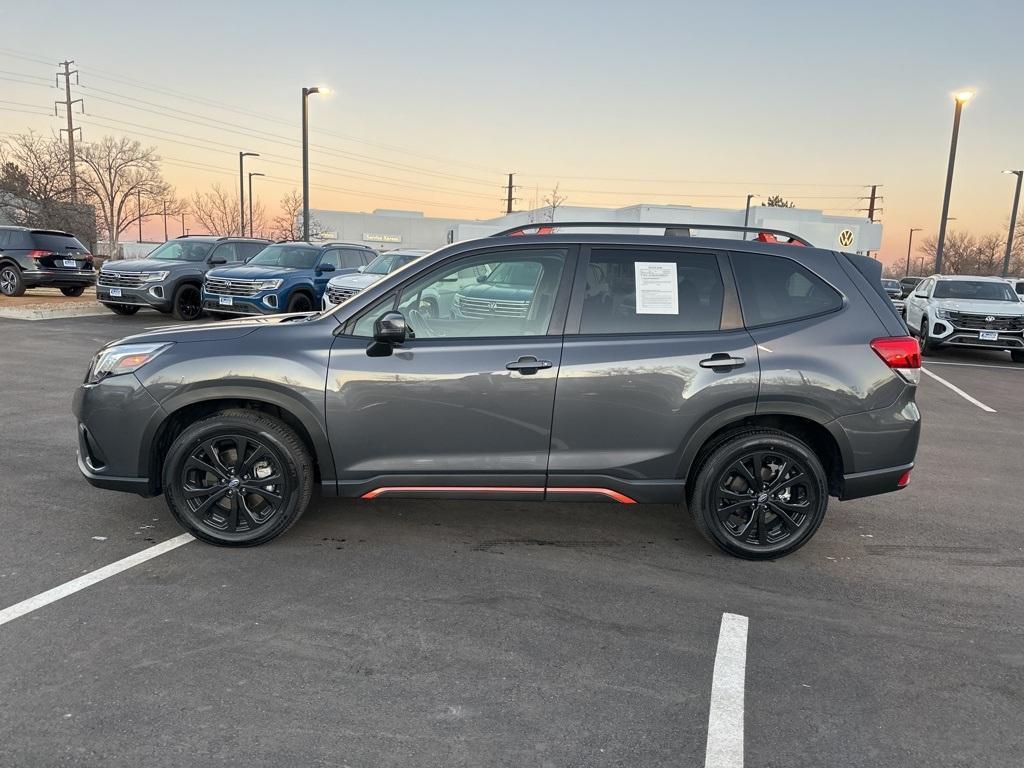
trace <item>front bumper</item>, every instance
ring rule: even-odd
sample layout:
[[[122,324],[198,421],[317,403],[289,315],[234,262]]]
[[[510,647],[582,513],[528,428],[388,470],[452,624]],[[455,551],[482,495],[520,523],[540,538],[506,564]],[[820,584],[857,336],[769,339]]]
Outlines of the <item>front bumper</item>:
[[[202,293],[202,305],[205,310],[218,313],[238,315],[259,315],[276,314],[281,311],[279,296],[272,292],[263,292],[254,296],[223,296],[219,294],[213,294],[204,289]],[[225,299],[230,300],[230,304],[223,303]]]
[[[96,285],[96,297],[99,302],[105,304],[119,304],[148,307],[164,312],[169,312],[172,307],[172,300],[167,288],[161,282],[137,287],[113,287],[100,285]],[[116,297],[110,291],[121,292]]]
[[[1024,331],[989,330],[977,328],[966,328],[960,327],[952,320],[945,318],[928,318],[930,327],[929,331],[930,341],[936,345],[1011,351],[1012,350],[1024,350]],[[981,333],[996,333],[996,339],[981,339]]]
[[[96,280],[96,274],[94,270],[54,269],[43,269],[39,270],[23,270],[21,274],[26,287],[87,287],[93,285]]]
[[[72,410],[77,420],[78,460],[79,469],[89,483],[100,488],[131,492],[146,496],[154,495],[157,491],[155,479],[151,477],[148,446],[155,427],[164,417],[163,409],[132,373],[108,378],[97,384],[84,384],[75,391]]]

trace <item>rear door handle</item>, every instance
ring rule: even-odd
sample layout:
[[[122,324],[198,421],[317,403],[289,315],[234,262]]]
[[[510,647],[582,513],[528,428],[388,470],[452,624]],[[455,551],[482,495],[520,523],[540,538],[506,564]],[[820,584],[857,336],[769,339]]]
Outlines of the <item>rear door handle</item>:
[[[506,369],[512,371],[517,371],[523,375],[533,375],[539,370],[553,368],[553,362],[545,360],[540,360],[534,356],[522,356],[517,361],[506,363]]]
[[[725,353],[716,353],[710,357],[702,360],[698,363],[701,367],[715,369],[720,369],[738,367],[745,364],[745,359],[741,357],[735,357]]]

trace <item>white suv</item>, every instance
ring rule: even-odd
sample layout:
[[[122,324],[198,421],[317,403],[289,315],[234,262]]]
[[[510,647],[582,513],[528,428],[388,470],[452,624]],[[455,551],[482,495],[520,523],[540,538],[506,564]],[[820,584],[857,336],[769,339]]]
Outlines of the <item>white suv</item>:
[[[1014,362],[1024,362],[1024,304],[1007,281],[994,277],[956,276],[933,275],[922,281],[906,299],[906,321],[911,330],[916,331],[924,354],[942,346],[952,346],[994,349],[1009,351]]]

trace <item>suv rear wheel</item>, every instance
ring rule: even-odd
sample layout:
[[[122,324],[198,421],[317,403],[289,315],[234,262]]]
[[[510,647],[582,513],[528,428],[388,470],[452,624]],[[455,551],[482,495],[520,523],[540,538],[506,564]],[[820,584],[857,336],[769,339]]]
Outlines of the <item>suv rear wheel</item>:
[[[65,296],[70,297],[78,297],[84,294],[85,286],[74,286],[72,287],[64,287],[60,289],[61,293]]]
[[[26,289],[24,282],[19,269],[13,265],[9,264],[3,266],[0,270],[0,293],[9,297],[15,297],[23,295]]]
[[[172,302],[172,315],[176,320],[191,321],[198,319],[202,313],[202,301],[199,287],[192,284],[185,284],[178,287],[175,291]]]
[[[728,553],[746,559],[775,559],[793,552],[809,540],[820,524],[827,508],[828,488],[825,473],[820,460],[806,444],[790,435],[776,430],[750,429],[729,436],[712,450],[699,470],[690,506],[696,527],[709,540]]]
[[[252,546],[267,542],[283,533],[295,523],[308,506],[313,486],[313,462],[307,449],[293,429],[271,416],[252,410],[225,410],[189,426],[175,439],[166,456],[162,480],[168,506],[178,522],[196,537],[209,543],[226,546]]]

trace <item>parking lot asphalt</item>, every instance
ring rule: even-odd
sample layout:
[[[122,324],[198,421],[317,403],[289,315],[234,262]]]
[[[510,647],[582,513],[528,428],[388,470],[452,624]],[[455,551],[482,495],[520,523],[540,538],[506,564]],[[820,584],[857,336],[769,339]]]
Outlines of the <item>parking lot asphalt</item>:
[[[986,411],[927,375],[918,393],[925,427],[912,484],[905,492],[833,505],[809,545],[782,561],[754,563],[726,557],[700,539],[682,507],[576,503],[364,502],[318,499],[292,532],[265,547],[230,551],[192,542],[0,626],[0,766],[283,766],[694,766],[704,764],[716,644],[723,612],[747,617],[744,750],[746,766],[1012,766],[1024,752],[1024,560],[1020,494],[1024,369],[999,353],[959,352],[926,359],[926,368],[994,410]],[[70,399],[95,349],[107,341],[168,320],[142,313],[32,322],[0,321],[0,610],[181,533],[159,500],[94,490],[78,476]]]

